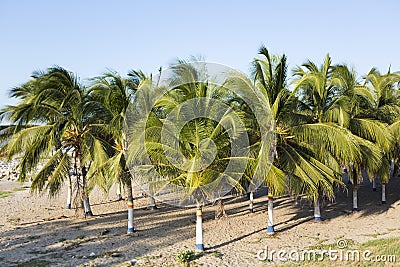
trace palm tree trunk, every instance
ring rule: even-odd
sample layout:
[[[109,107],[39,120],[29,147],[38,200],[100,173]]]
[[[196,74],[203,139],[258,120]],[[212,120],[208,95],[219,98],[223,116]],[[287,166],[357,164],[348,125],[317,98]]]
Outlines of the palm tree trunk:
[[[252,190],[249,194],[249,210],[252,214],[254,212],[253,205],[253,196],[254,198],[253,193],[253,192]]]
[[[393,174],[394,176],[395,162],[393,158],[391,161],[390,170],[390,174],[389,179],[392,178]]]
[[[132,185],[130,180],[127,185],[128,201],[128,228],[127,232],[130,233],[136,232],[135,231],[133,221],[134,214],[133,213],[133,200]]]
[[[382,183],[382,204],[386,204],[386,184],[384,183]]]
[[[72,193],[72,184],[71,177],[69,177],[68,185],[67,194],[67,200],[66,209],[71,209]]]
[[[322,222],[320,210],[320,202],[319,197],[318,197],[314,204],[314,222]]]
[[[84,214],[86,217],[91,216],[93,216],[90,205],[89,196],[86,187],[86,177],[87,171],[86,166],[81,166],[82,182],[82,198],[84,209]],[[80,159],[80,163],[82,162]]]
[[[200,251],[204,251],[203,237],[202,222],[202,206],[200,205],[198,205],[196,215],[197,215],[196,224],[196,244],[195,246],[196,250]]]
[[[351,211],[356,212],[360,211],[358,209],[358,187],[356,184],[353,188],[353,210]]]
[[[221,198],[220,197],[217,201],[215,213],[215,217],[216,221],[218,219],[223,219],[227,217],[223,202]]]
[[[157,209],[157,208],[154,197],[150,196],[150,209],[153,210]]]
[[[268,192],[268,221],[267,234],[273,234],[275,233],[274,229],[273,214],[273,197],[272,193]],[[269,191],[269,188],[268,189]]]
[[[121,183],[122,182],[118,181],[116,183],[116,192],[117,190],[116,195],[116,201],[118,201],[122,200],[121,189]]]
[[[349,175],[348,170],[346,166],[343,167],[342,179],[343,183],[348,184],[350,180],[349,177]]]
[[[377,191],[376,184],[376,178],[374,177],[372,181],[372,187],[373,191]]]
[[[85,216],[93,216],[93,214],[91,210],[89,199],[89,197],[85,191],[83,193],[83,198],[84,212]]]

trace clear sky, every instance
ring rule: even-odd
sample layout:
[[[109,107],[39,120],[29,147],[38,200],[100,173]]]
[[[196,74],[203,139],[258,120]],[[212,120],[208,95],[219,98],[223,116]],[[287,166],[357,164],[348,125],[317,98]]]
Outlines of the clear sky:
[[[78,74],[82,80],[98,75],[110,68],[124,74],[131,69],[141,69],[147,73],[154,72],[161,66],[165,67],[177,58],[187,59],[194,55],[204,56],[206,60],[220,63],[248,72],[250,62],[256,54],[261,44],[265,44],[272,53],[286,53],[291,68],[309,59],[321,63],[326,53],[330,53],[334,63],[347,63],[355,67],[358,73],[363,76],[373,66],[385,72],[391,64],[393,70],[400,70],[399,32],[400,20],[400,1],[339,0],[331,1],[272,1],[143,1],[126,0],[106,1],[99,0],[93,1],[70,0],[66,1],[42,0],[0,0],[0,107],[13,102],[6,96],[9,89],[27,81],[32,71],[45,69],[54,65],[59,65]]]

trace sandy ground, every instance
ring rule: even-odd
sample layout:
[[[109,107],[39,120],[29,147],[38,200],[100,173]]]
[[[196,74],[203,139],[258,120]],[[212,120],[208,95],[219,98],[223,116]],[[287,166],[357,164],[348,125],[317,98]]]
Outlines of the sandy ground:
[[[159,210],[148,210],[148,198],[140,197],[139,190],[135,191],[135,226],[137,232],[130,235],[126,234],[127,226],[126,201],[114,201],[114,188],[109,195],[96,191],[91,194],[92,209],[95,216],[91,218],[78,217],[75,210],[65,210],[65,190],[56,198],[50,199],[45,195],[30,195],[28,185],[3,180],[0,183],[0,191],[12,190],[12,195],[0,199],[0,266],[115,266],[180,266],[175,260],[176,253],[185,250],[194,250],[195,238],[195,210],[191,208],[177,208],[158,203]],[[214,220],[215,207],[207,206],[204,210],[204,242],[206,249],[190,266],[266,266],[278,264],[278,261],[264,262],[257,259],[257,252],[268,246],[268,250],[291,249],[301,250],[320,244],[335,244],[338,240],[343,238],[356,243],[372,240],[377,238],[400,237],[400,178],[393,178],[387,186],[387,205],[380,205],[380,185],[377,192],[373,192],[369,181],[362,183],[359,192],[359,213],[352,213],[351,195],[340,191],[334,204],[325,203],[321,213],[325,220],[321,223],[313,223],[313,208],[305,201],[297,204],[289,197],[276,198],[274,211],[276,236],[266,235],[267,219],[265,189],[261,189],[255,193],[255,213],[248,213],[248,201],[244,196],[240,197],[229,196],[224,199],[225,208],[229,218],[222,220]],[[400,251],[397,258],[400,262]]]

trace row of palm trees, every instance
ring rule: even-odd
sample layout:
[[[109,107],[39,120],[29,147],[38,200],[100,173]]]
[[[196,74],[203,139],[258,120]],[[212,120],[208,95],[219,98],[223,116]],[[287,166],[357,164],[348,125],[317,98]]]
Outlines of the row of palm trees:
[[[151,196],[165,197],[165,187],[176,191],[172,198],[164,200],[182,204],[194,203],[197,207],[196,249],[203,250],[202,233],[202,206],[226,193],[232,187],[249,192],[252,200],[253,192],[261,182],[268,186],[268,233],[274,233],[273,214],[273,197],[288,191],[295,195],[305,194],[314,205],[314,221],[321,221],[320,200],[324,197],[334,199],[336,185],[343,186],[341,167],[346,166],[353,186],[353,210],[357,211],[357,190],[364,171],[373,180],[380,179],[383,189],[389,178],[395,172],[391,165],[397,166],[398,139],[400,135],[400,75],[389,71],[383,74],[374,69],[359,80],[354,70],[345,65],[333,65],[328,54],[320,66],[309,60],[295,68],[289,79],[286,55],[273,55],[263,46],[253,61],[251,75],[231,73],[223,83],[215,84],[204,72],[204,66],[180,60],[171,67],[172,75],[168,81],[168,91],[159,79],[139,71],[130,71],[126,78],[112,71],[92,79],[84,86],[73,73],[57,66],[42,72],[33,72],[32,79],[20,86],[11,89],[10,96],[18,99],[17,104],[3,108],[0,115],[10,125],[1,131],[2,153],[10,159],[19,156],[19,180],[25,181],[28,173],[33,173],[32,192],[47,190],[51,196],[56,195],[65,183],[69,184],[67,207],[71,207],[71,199],[76,199],[75,207],[83,206],[86,216],[92,216],[88,194],[95,185],[107,191],[114,183],[123,184],[128,192],[128,232],[134,232],[133,211],[132,180],[151,189]],[[274,146],[265,146],[262,127],[250,105],[237,93],[227,89],[233,86],[245,92],[255,92],[261,102],[270,107],[268,118],[274,122]],[[167,118],[185,116],[192,113],[192,118],[179,129],[179,140],[175,143],[174,126]],[[238,156],[231,153],[234,142],[242,139],[244,130],[248,141],[246,152]],[[210,117],[196,116],[198,110],[210,110]],[[269,166],[267,162],[273,163],[266,173],[256,166]],[[230,162],[243,171],[230,170]],[[213,102],[223,103],[216,109]]]

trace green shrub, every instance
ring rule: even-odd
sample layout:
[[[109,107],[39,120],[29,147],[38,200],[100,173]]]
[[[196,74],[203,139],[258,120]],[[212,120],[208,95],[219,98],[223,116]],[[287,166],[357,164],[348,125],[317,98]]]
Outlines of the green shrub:
[[[185,250],[187,251],[182,251],[177,254],[176,256],[176,260],[180,263],[181,263],[185,266],[188,266],[190,261],[193,261],[195,258],[195,252],[190,250]]]

